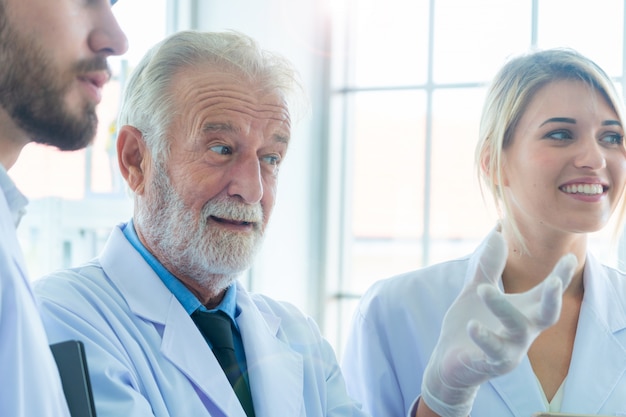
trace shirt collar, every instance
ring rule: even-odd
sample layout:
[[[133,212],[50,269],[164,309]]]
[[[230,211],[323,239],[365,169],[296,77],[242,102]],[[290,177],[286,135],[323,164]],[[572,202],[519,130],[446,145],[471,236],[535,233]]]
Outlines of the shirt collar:
[[[220,310],[227,314],[236,325],[235,317],[239,314],[236,303],[237,288],[235,284],[229,286],[223,299],[217,307],[211,310],[207,309],[187,287],[161,264],[147,249],[140,240],[135,230],[132,218],[128,223],[122,226],[123,233],[130,243],[141,255],[181,304],[189,315],[198,309],[205,311],[215,311]]]
[[[14,225],[17,227],[22,217],[26,211],[26,206],[28,203],[28,199],[19,191],[3,166],[0,163],[0,189],[4,194],[10,211],[12,216]]]

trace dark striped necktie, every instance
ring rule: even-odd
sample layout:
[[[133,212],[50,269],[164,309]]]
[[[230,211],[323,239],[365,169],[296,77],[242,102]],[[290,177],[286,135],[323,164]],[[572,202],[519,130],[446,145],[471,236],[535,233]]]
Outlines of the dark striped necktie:
[[[213,352],[229,381],[248,417],[255,417],[250,390],[246,379],[237,361],[234,348],[232,323],[229,317],[221,311],[213,312],[207,312],[197,310],[190,315],[202,334],[212,347]]]

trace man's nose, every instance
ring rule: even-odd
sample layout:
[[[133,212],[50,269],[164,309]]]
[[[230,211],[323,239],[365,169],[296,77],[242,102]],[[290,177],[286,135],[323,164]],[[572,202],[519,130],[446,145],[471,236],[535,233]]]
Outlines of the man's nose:
[[[92,22],[94,26],[90,33],[88,41],[89,46],[92,51],[99,54],[103,54],[107,56],[114,55],[122,55],[128,50],[128,41],[126,36],[119,25],[109,5],[105,5],[95,10]]]
[[[263,185],[260,162],[256,156],[239,160],[232,166],[229,173],[230,179],[228,190],[229,196],[238,196],[243,201],[249,204],[259,203],[263,195]]]

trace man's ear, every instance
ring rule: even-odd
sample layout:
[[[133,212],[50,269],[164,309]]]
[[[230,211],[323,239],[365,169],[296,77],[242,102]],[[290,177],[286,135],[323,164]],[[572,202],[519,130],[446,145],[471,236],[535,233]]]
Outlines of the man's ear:
[[[139,195],[143,193],[147,174],[146,170],[150,167],[150,156],[141,132],[135,127],[128,125],[124,125],[119,130],[117,140],[117,150],[118,162],[121,173],[124,178],[133,192]]]

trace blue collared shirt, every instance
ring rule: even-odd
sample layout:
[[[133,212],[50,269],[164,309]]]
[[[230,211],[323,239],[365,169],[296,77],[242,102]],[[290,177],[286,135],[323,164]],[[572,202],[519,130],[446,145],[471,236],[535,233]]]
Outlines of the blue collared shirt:
[[[246,363],[242,340],[236,320],[240,312],[236,304],[237,288],[233,283],[227,290],[223,299],[217,307],[213,309],[207,309],[187,287],[160,263],[156,257],[150,253],[140,240],[135,230],[132,218],[122,229],[125,236],[131,244],[141,255],[156,273],[166,286],[178,300],[189,315],[198,309],[202,311],[211,312],[222,311],[230,318],[236,330],[233,334],[233,339],[236,357],[241,368],[246,369]]]

